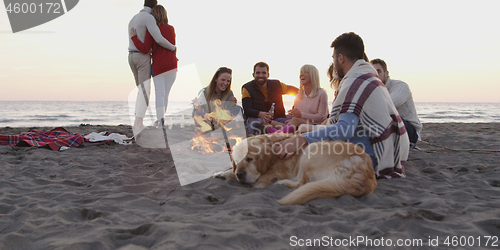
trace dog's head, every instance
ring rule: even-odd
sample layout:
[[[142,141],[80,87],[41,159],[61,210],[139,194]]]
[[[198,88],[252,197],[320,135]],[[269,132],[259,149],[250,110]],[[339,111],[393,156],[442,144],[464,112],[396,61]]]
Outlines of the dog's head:
[[[273,143],[290,137],[290,135],[281,135],[283,134],[271,135],[264,134],[262,135],[254,136],[243,140],[234,147],[233,152],[233,158],[232,167],[238,181],[242,183],[251,184],[256,182],[262,174],[266,173],[275,162],[277,158],[273,151]]]

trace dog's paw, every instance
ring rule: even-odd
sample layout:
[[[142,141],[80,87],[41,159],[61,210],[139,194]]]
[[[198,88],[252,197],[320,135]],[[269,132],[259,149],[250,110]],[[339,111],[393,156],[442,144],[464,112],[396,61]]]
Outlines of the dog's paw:
[[[233,178],[231,177],[235,174],[231,171],[233,170],[228,170],[224,171],[218,172],[213,175],[213,178],[221,179],[224,180],[228,178]]]
[[[226,179],[226,177],[219,173],[215,173],[217,174],[214,174],[213,178],[224,180]]]
[[[282,185],[284,180],[279,180],[273,183],[275,185]]]
[[[289,184],[290,180],[286,179],[284,179],[282,180],[277,181],[273,184],[276,185],[287,185],[288,182]]]
[[[219,173],[215,173],[213,176],[213,178],[225,180],[226,179],[226,175],[225,177],[224,172],[217,172]]]

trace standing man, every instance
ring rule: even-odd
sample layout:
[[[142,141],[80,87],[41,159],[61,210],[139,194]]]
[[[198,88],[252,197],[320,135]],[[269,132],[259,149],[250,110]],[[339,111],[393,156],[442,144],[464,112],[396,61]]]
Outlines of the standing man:
[[[128,55],[129,64],[134,75],[135,81],[138,88],[138,93],[136,101],[135,118],[134,126],[133,127],[135,131],[141,131],[144,127],[143,121],[149,102],[150,93],[151,63],[151,58],[150,54],[144,54],[139,51],[134,44],[131,38],[130,30],[133,28],[136,30],[138,39],[143,43],[145,39],[146,31],[148,31],[156,42],[163,47],[174,52],[176,51],[176,46],[172,44],[166,39],[162,35],[156,23],[155,19],[151,14],[151,9],[157,5],[157,0],[145,0],[144,7],[141,11],[132,18],[128,25],[129,35],[129,57]]]
[[[404,125],[390,98],[388,91],[377,76],[377,72],[364,58],[364,42],[357,34],[351,32],[342,34],[334,40],[331,46],[334,50],[333,54],[334,70],[341,81],[337,97],[333,104],[329,125],[324,128],[276,143],[273,151],[280,157],[288,158],[305,145],[324,140],[342,140],[357,144],[371,157],[377,178],[396,178],[405,176],[404,165],[407,160],[409,148],[409,142]],[[339,150],[335,148],[334,152],[324,152],[327,153],[334,153]]]
[[[286,115],[282,99],[282,95],[295,95],[298,93],[299,89],[293,86],[284,84],[278,80],[268,80],[269,74],[269,65],[264,62],[259,62],[254,65],[253,80],[247,83],[242,86],[242,104],[245,116],[247,117],[246,127],[248,135],[256,135],[262,133],[263,125],[265,123],[269,123],[273,120],[282,123],[291,118],[286,118]],[[272,103],[275,103],[274,116],[269,113]]]
[[[394,105],[401,116],[405,125],[409,138],[411,143],[416,144],[419,138],[419,134],[423,127],[418,117],[410,89],[407,83],[399,80],[394,80],[390,79],[389,75],[389,71],[387,69],[387,65],[385,61],[381,59],[377,58],[370,61],[372,65],[376,70],[380,79],[385,85],[389,92]]]

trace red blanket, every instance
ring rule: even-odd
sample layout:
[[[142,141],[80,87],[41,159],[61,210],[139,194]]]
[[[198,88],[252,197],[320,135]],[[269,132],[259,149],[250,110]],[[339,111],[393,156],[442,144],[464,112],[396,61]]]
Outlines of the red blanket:
[[[23,146],[49,147],[50,149],[58,151],[62,146],[71,147],[76,147],[82,144],[85,140],[83,134],[74,134],[67,131],[63,128],[59,127],[47,132],[32,130],[27,133],[18,135],[0,135],[0,145]]]

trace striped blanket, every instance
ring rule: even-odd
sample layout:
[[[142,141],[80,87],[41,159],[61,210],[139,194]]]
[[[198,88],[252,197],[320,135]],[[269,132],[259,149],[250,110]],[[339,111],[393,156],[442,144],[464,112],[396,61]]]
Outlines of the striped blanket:
[[[370,138],[378,163],[376,171],[377,178],[396,178],[405,176],[404,166],[407,160],[409,149],[409,141],[404,124],[401,118],[393,104],[388,91],[378,77],[376,72],[370,64],[363,60],[358,60],[344,77],[340,85],[338,95],[333,104],[332,111],[330,117],[330,122],[336,122],[341,113],[350,112],[354,113],[360,117],[360,124],[369,134]]]
[[[27,133],[22,134],[18,135],[0,135],[0,145],[23,146],[48,147],[53,150],[59,151],[61,147],[76,147],[82,144],[85,140],[84,135],[80,134],[74,134],[67,131],[63,128],[56,128],[48,132],[32,130]]]

